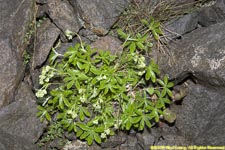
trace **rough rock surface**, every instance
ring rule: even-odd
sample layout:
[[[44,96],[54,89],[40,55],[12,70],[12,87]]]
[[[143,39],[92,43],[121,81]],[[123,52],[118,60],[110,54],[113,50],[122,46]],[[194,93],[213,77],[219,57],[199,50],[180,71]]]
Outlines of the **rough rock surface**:
[[[113,24],[114,24],[118,17],[124,9],[125,8],[128,6],[129,2],[129,0],[116,0],[112,1],[108,0],[106,1],[92,0],[70,0],[72,5],[74,6],[74,9],[78,9],[79,13],[80,16],[84,23],[84,26],[91,29],[92,31],[93,32],[98,35],[102,35],[106,34]]]
[[[203,5],[201,9],[195,11],[165,23],[166,30],[165,31],[165,36],[169,39],[175,39],[200,27],[207,27],[214,24],[223,22],[225,19],[225,2],[224,0],[220,0],[214,1],[215,0],[211,0],[207,2],[209,3],[201,4]],[[186,1],[184,2],[188,4],[188,2]],[[178,3],[179,3],[179,1],[175,1]],[[195,3],[190,1],[190,3]]]
[[[41,135],[43,131],[44,124],[41,124],[39,120],[36,116],[37,110],[37,108],[34,95],[29,86],[24,83],[22,83],[15,97],[16,101],[1,109],[0,112],[0,129],[12,135],[16,135],[23,138],[24,139],[33,143],[34,143],[38,140]]]
[[[0,149],[3,150],[39,150],[39,147],[28,141],[27,140],[17,136],[18,135],[12,135],[0,129]]]
[[[183,81],[190,75],[197,84],[190,84],[188,95],[183,99],[182,108],[178,111],[177,116],[176,126],[180,131],[182,136],[190,140],[197,145],[224,145],[225,134],[224,136],[225,129],[223,125],[225,123],[224,118],[225,118],[224,103],[225,95],[224,91],[225,85],[225,39],[224,32],[225,22],[212,25],[206,28],[200,28],[190,33],[183,36],[181,40],[177,40],[177,42],[170,45],[170,51],[173,56],[168,57],[159,56],[158,60],[161,70],[165,72],[178,83]]]
[[[225,98],[224,87],[206,87],[201,85],[191,84],[189,86],[189,93],[184,99],[182,104],[182,108],[178,111],[176,126],[180,131],[183,136],[187,138],[191,141],[196,145],[202,145],[225,146],[225,125],[224,127],[225,122],[224,117],[225,119],[225,108],[224,110],[225,102]]]
[[[45,62],[50,51],[58,37],[60,33],[60,30],[52,23],[51,23],[49,19],[48,19],[44,21],[38,29],[37,32],[37,36],[35,48],[33,56],[32,67],[34,69],[37,67],[39,67]]]
[[[201,26],[206,27],[211,25],[217,23],[223,22],[225,19],[225,1],[223,0],[217,0],[215,4],[209,7],[206,7],[202,9],[199,13],[199,17],[198,22]]]
[[[225,23],[219,23],[206,28],[200,28],[195,30],[195,31],[185,35],[182,39],[173,44],[170,45],[171,56],[165,56],[160,55],[157,60],[162,71],[166,72],[169,76],[171,78],[179,80],[184,78],[187,74],[191,74],[200,82],[204,82],[208,84],[219,86],[224,86],[225,84],[225,36],[224,32]]]
[[[187,139],[180,135],[178,130],[173,126],[171,127],[166,124],[163,124],[162,127],[154,127],[150,129],[146,129],[141,133],[137,133],[137,137],[138,141],[137,144],[143,149],[149,149],[149,147],[155,145],[162,146],[166,145],[171,146],[177,145],[182,146],[187,146],[191,144],[191,142]]]
[[[174,39],[180,37],[184,34],[192,31],[197,28],[198,24],[198,13],[191,13],[193,14],[188,14],[176,19],[173,19],[173,20],[166,23],[165,22],[166,30],[164,32],[166,38],[170,39],[168,40]]]
[[[66,30],[68,30],[72,32],[77,33],[81,27],[81,23],[79,20],[78,14],[76,9],[75,9],[70,5],[69,1],[53,0],[48,0],[47,6],[48,4],[48,8],[49,6],[48,14],[53,21],[59,29],[61,29],[65,34]]]
[[[108,1],[90,0],[36,0],[40,9],[37,15],[39,19],[43,16],[48,18],[37,31],[37,40],[32,62],[32,67],[27,69],[31,73],[33,84],[33,88],[22,82],[25,69],[22,58],[22,54],[24,50],[24,42],[26,33],[34,12],[35,0],[14,0],[8,1],[4,0],[0,0],[0,58],[1,56],[0,68],[0,149],[7,150],[19,150],[38,149],[34,144],[42,134],[45,125],[40,123],[36,115],[37,110],[36,99],[31,89],[38,87],[38,81],[39,69],[45,62],[51,48],[56,42],[60,34],[60,38],[63,42],[61,48],[56,49],[61,53],[65,52],[68,46],[73,46],[77,41],[76,37],[71,40],[65,39],[65,32],[69,30],[82,36],[86,37],[85,42],[96,41],[90,45],[93,47],[105,50],[111,50],[113,53],[119,49],[121,44],[116,38],[111,36],[99,37],[108,33],[120,14],[131,0],[120,0]],[[102,143],[101,146],[95,144],[89,147],[84,143],[77,140],[70,145],[67,145],[69,149],[103,149],[114,150],[118,149],[129,150],[139,150],[148,149],[152,145],[224,145],[225,133],[224,123],[225,114],[224,110],[225,102],[225,45],[225,36],[224,32],[225,24],[225,0],[217,0],[215,4],[213,0],[206,0],[213,2],[198,11],[184,16],[167,24],[168,28],[180,35],[171,36],[177,41],[168,44],[169,47],[170,57],[162,54],[152,53],[156,57],[163,74],[169,74],[169,77],[175,79],[176,83],[183,83],[185,79],[191,77],[196,83],[188,82],[189,91],[182,104],[170,107],[177,113],[177,119],[174,125],[170,127],[165,124],[160,123],[159,127],[139,133],[132,132],[128,135],[124,133],[118,134],[110,138],[106,143]],[[154,10],[162,0],[132,0],[134,2],[140,6],[147,3]],[[184,4],[197,2],[194,0],[178,0],[176,3]],[[55,146],[53,143],[52,147],[57,147],[58,141]],[[29,79],[28,74],[24,80]],[[34,70],[30,68],[39,68]]]
[[[107,50],[114,54],[122,52],[122,42],[118,39],[114,37],[110,36],[106,36],[101,38],[100,39],[95,41],[96,42],[91,43],[91,48],[95,48],[101,50]]]
[[[9,1],[1,0],[0,3],[0,16],[1,20],[0,25],[0,56],[1,60],[0,69],[0,108],[5,105],[7,105],[14,100],[14,94],[17,87],[23,76],[24,67],[22,63],[22,54],[24,49],[23,44],[24,38],[26,33],[28,29],[28,25],[32,19],[33,14],[34,10],[34,0],[26,0],[22,1],[14,0]]]

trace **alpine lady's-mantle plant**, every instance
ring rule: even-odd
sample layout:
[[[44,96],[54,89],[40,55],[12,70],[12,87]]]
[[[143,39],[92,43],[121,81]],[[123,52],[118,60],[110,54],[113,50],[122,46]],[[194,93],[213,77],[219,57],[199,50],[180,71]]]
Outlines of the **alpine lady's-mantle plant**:
[[[66,130],[70,132],[75,132],[77,137],[82,140],[86,140],[89,145],[95,142],[100,143],[106,140],[109,136],[114,135],[116,130],[125,130],[129,131],[132,128],[141,131],[146,126],[150,128],[153,125],[163,116],[163,112],[166,108],[167,104],[170,104],[170,97],[172,97],[172,93],[170,89],[174,84],[168,81],[167,75],[163,80],[157,78],[160,72],[153,60],[147,66],[145,58],[141,53],[141,49],[145,49],[145,44],[146,35],[143,36],[139,35],[135,37],[141,40],[128,40],[128,44],[125,43],[124,51],[118,56],[112,54],[108,51],[104,51],[91,49],[89,45],[82,43],[77,44],[73,47],[69,47],[67,52],[64,55],[58,54],[54,49],[50,57],[50,65],[43,68],[39,79],[41,87],[36,93],[37,98],[43,99],[43,103],[38,106],[39,111],[37,115],[43,121],[46,119],[51,124],[59,124]]]

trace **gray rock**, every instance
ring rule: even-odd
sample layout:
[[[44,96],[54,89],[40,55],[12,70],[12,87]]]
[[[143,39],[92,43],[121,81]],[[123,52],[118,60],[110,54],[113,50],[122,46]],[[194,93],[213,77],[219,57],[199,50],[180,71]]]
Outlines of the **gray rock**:
[[[48,20],[50,19],[46,19],[37,30],[37,38],[34,52],[33,56],[32,69],[34,69],[41,66],[46,60],[48,56],[50,51],[54,44],[60,33],[60,30],[53,24]]]
[[[103,35],[107,33],[108,31],[118,18],[118,17],[124,9],[125,8],[128,6],[129,2],[129,0],[113,0],[115,1],[109,0],[104,1],[94,0],[70,0],[71,4],[75,7],[73,8],[79,11],[79,14],[84,23],[84,26],[91,29],[91,31],[98,35]]]
[[[15,135],[12,135],[0,129],[0,149],[3,150],[39,150],[39,147],[30,142],[26,139],[19,137],[18,136],[14,134]]]
[[[47,0],[36,0],[37,3],[42,4],[46,4],[47,2]]]
[[[34,143],[38,140],[42,133],[45,125],[41,123],[40,122],[38,118],[36,116],[37,110],[37,106],[35,102],[35,98],[29,86],[23,83],[22,83],[15,97],[16,101],[1,109],[0,112],[0,121],[1,119],[0,126],[1,130],[3,130],[8,133],[12,135],[16,135],[33,143]]]
[[[155,146],[163,146],[161,145],[165,146],[163,145],[170,146],[176,146],[174,145],[181,146],[188,146],[190,145],[184,137],[182,136],[175,135],[171,134],[172,135],[165,135],[156,141]]]
[[[199,17],[198,22],[201,26],[207,27],[205,26],[210,26],[210,25],[222,22],[225,20],[225,1],[223,0],[217,0],[215,4],[212,6],[203,8],[199,13]]]
[[[121,53],[122,51],[122,42],[118,39],[114,37],[110,36],[105,36],[101,38],[100,39],[95,41],[96,42],[91,43],[91,48],[95,48],[99,50],[107,50],[111,52],[112,54]]]
[[[225,103],[224,98],[225,100],[224,88],[218,87],[205,87],[200,85],[190,84],[189,87],[189,94],[185,97],[183,101],[182,108],[178,112],[176,124],[177,128],[180,130],[181,134],[187,138],[191,141],[196,145],[202,145],[225,146],[225,125],[224,127],[225,121],[225,108],[224,110]]]
[[[0,108],[8,104],[14,100],[14,94],[17,88],[19,83],[23,77],[24,68],[22,60],[22,54],[24,50],[24,45],[23,41],[25,40],[25,35],[28,29],[28,24],[31,22],[34,11],[34,7],[35,1],[33,0],[26,0],[22,1],[12,0],[8,1],[2,0],[0,2],[0,16],[1,20],[0,25],[0,56],[1,60],[0,65]]]
[[[170,78],[176,79],[178,81],[184,79],[188,74],[192,74],[196,80],[200,82],[205,84],[209,84],[217,86],[224,86],[225,84],[225,35],[224,33],[225,23],[216,24],[211,26],[207,28],[200,28],[191,33],[187,34],[180,40],[175,43],[170,44],[170,50],[168,51],[172,54],[170,56],[168,55],[159,54],[157,57],[157,61],[161,69],[163,74],[168,74]]]
[[[40,88],[39,79],[39,77],[41,73],[41,69],[32,69],[30,70],[32,85],[34,90],[35,89],[36,90]]]
[[[175,39],[198,28],[201,27],[205,27],[218,23],[223,22],[225,19],[225,4],[224,0],[218,0],[215,2],[214,0],[210,0],[206,3],[202,3],[204,4],[198,3],[201,4],[199,9],[195,8],[196,10],[193,12],[170,21],[165,23],[166,30],[164,31],[165,35],[168,39]],[[184,5],[191,7],[195,7],[193,6],[188,4],[194,4],[196,3],[192,0],[189,1],[191,2],[180,0],[182,1],[176,1],[176,3],[182,3],[178,5]]]
[[[81,27],[81,23],[79,20],[78,14],[76,9],[75,9],[70,5],[69,1],[55,0],[48,0],[47,6],[48,4],[49,9],[48,13],[50,17],[59,29],[65,33],[66,31],[67,30],[68,30],[72,32],[77,33]]]
[[[149,147],[154,145],[163,146],[167,145],[170,146],[178,145],[181,146],[185,146],[190,145],[190,143],[187,139],[180,135],[179,136],[179,132],[175,127],[175,126],[170,127],[166,124],[164,124],[160,127],[154,127],[150,129],[146,129],[141,133],[137,133],[137,137],[138,141],[139,144],[142,149],[149,149]]]
[[[198,14],[196,13],[191,13],[193,14],[188,14],[176,19],[173,19],[173,20],[166,23],[165,22],[166,30],[164,30],[165,37],[171,40],[172,39],[174,39],[181,36],[186,33],[190,32],[197,28],[198,22]]]

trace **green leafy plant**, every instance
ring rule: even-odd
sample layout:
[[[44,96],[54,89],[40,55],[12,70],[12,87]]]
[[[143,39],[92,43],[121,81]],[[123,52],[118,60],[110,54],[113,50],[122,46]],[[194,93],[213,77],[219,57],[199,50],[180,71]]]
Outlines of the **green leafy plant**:
[[[45,144],[46,143],[55,139],[56,138],[61,138],[62,140],[63,136],[63,131],[64,133],[62,126],[60,124],[55,123],[51,124],[48,128],[47,134],[38,142],[39,147],[40,146],[44,146]]]
[[[124,45],[124,47],[128,47],[131,53],[134,53],[136,49],[143,50],[147,48],[147,47],[144,46],[147,40],[148,36],[146,33],[144,36],[141,36],[141,34],[137,34],[137,35],[132,37],[130,34],[126,34],[126,33],[121,30],[123,29],[118,29],[117,31],[120,37],[121,38],[125,40]]]
[[[159,79],[160,72],[157,66],[152,59],[148,65],[146,59],[142,54],[142,50],[146,48],[145,37],[140,35],[136,36],[129,36],[119,29],[119,35],[125,39],[124,50],[121,55],[115,55],[107,51],[91,49],[89,45],[81,42],[77,44],[73,47],[69,47],[65,54],[58,54],[54,49],[50,56],[49,66],[43,67],[39,80],[41,87],[36,93],[37,98],[43,99],[42,104],[38,106],[39,112],[37,114],[41,121],[46,120],[51,123],[58,124],[69,132],[75,132],[77,137],[86,141],[90,146],[94,141],[100,144],[105,141],[108,137],[114,135],[116,130],[128,131],[134,129],[141,131],[146,126],[150,128],[160,120],[163,116],[163,111],[170,102],[172,95],[171,88],[174,84],[168,81],[167,75],[163,80]],[[129,37],[135,37],[134,39]]]
[[[141,22],[147,27],[149,28],[145,31],[146,33],[150,31],[154,37],[156,39],[154,40],[159,40],[160,35],[161,35],[163,34],[161,29],[160,26],[160,22],[154,21],[156,20],[152,17],[150,17],[150,21],[146,20],[147,19],[142,19]]]
[[[29,53],[28,54],[27,50],[24,50],[22,57],[23,57],[23,61],[24,65],[28,64],[30,61],[31,57]]]

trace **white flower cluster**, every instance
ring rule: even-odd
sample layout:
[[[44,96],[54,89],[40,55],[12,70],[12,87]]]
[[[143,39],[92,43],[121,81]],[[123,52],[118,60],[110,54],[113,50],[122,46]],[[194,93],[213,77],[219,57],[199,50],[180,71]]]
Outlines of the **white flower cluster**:
[[[96,78],[98,81],[107,79],[107,78],[104,74],[104,76],[101,75]]]
[[[52,78],[55,74],[54,70],[52,70],[54,69],[49,66],[47,66],[43,68],[42,71],[41,75],[39,77],[39,84],[43,85],[45,82],[49,82],[50,78]]]
[[[74,32],[71,31],[67,29],[65,32],[66,37],[70,40],[73,38]]]
[[[105,129],[103,133],[101,133],[101,138],[104,138],[102,139],[106,138],[106,136],[110,134],[110,129],[106,129],[106,131]]]
[[[122,120],[117,120],[115,124],[114,125],[115,129],[119,129],[120,126],[122,122]]]
[[[137,67],[138,69],[142,69],[146,67],[145,61],[145,57],[144,56],[140,56],[138,60],[138,64]]]
[[[71,110],[69,110],[68,109],[67,114],[70,114],[74,120],[77,116],[78,116],[76,112]]]
[[[86,102],[87,99],[86,98],[84,94],[81,98],[80,96],[80,100],[82,103]]]
[[[101,107],[99,103],[97,102],[98,103],[94,103],[93,106],[95,109],[96,110],[101,110]]]
[[[145,61],[145,57],[141,55],[139,55],[136,53],[132,53],[133,59],[136,64],[137,62],[137,67],[138,69],[142,69],[146,67]]]
[[[99,125],[98,124],[98,119],[94,119],[96,120],[93,120],[93,124]]]
[[[44,88],[40,89],[36,92],[35,96],[36,94],[36,97],[40,98],[44,96],[46,93],[47,95],[47,92],[45,88],[43,89]]]

